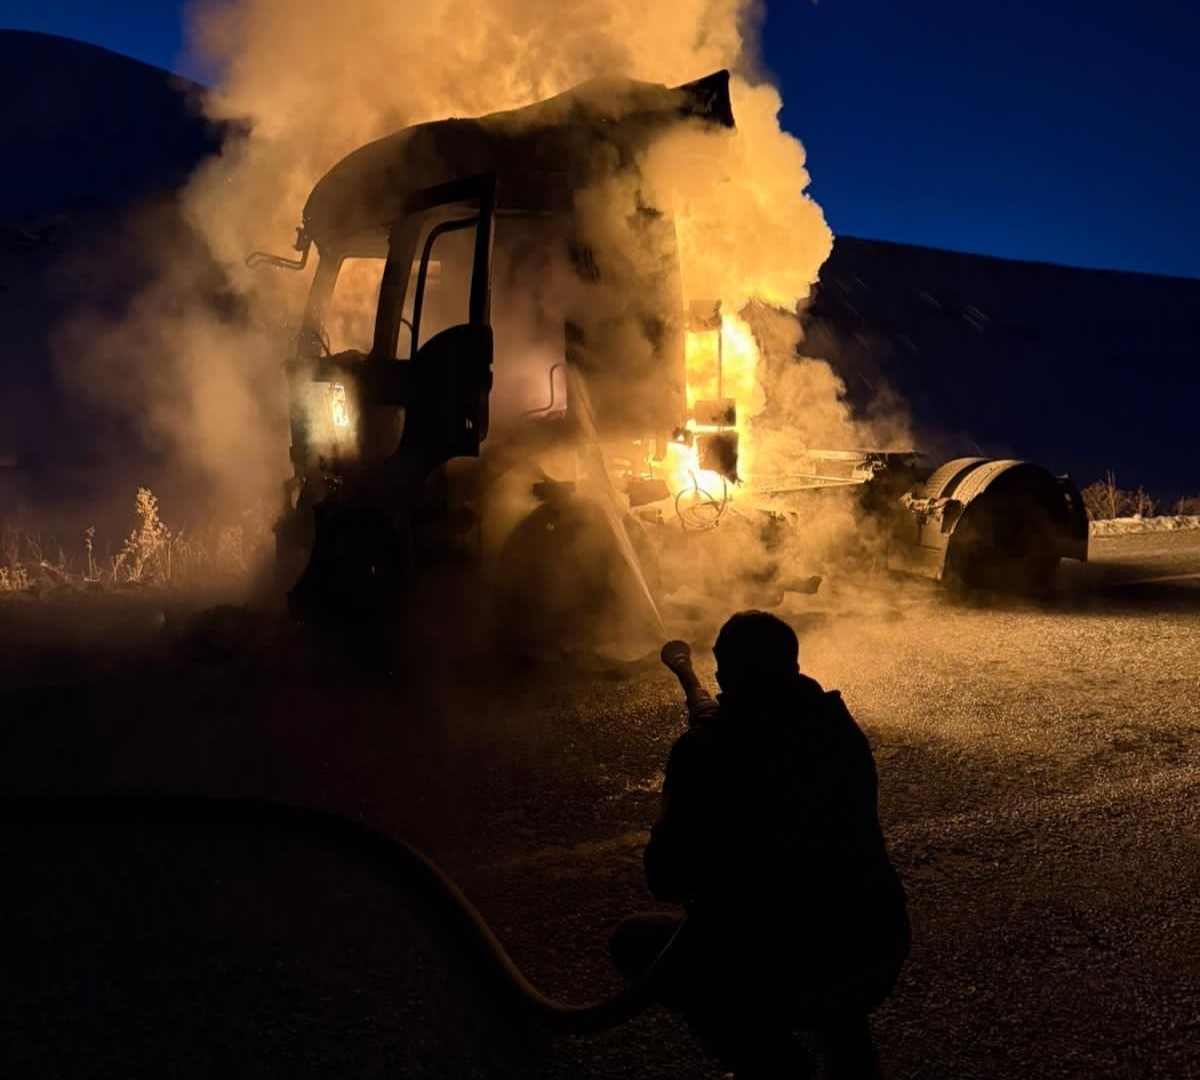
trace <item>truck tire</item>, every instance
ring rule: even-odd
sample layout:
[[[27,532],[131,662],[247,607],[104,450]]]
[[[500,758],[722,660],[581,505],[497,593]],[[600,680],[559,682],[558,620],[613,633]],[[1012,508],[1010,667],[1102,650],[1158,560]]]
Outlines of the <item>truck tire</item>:
[[[1052,593],[1060,559],[1054,525],[1044,507],[1036,500],[1018,495],[986,493],[969,505],[951,540],[946,576],[948,583],[962,587],[1044,597]]]
[[[492,587],[495,625],[498,640],[514,650],[542,654],[587,646],[620,633],[623,622],[640,614],[636,609],[641,588],[617,544],[604,509],[589,498],[574,497],[550,500],[535,509],[516,526],[502,547],[497,560]],[[636,522],[622,521],[647,586],[654,594],[658,586],[657,559]]]

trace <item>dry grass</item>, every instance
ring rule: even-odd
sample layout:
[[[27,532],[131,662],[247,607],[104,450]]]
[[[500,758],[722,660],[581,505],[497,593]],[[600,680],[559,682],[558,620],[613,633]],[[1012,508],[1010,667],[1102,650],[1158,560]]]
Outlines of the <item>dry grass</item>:
[[[1134,516],[1152,516],[1157,504],[1139,487],[1136,492],[1122,489],[1118,487],[1114,473],[1109,469],[1104,479],[1095,482],[1082,489],[1081,494],[1090,519],[1094,521]]]
[[[1114,472],[1109,470],[1105,477],[1082,489],[1081,493],[1089,518],[1093,523],[1135,518],[1150,519],[1159,514],[1178,519],[1193,518],[1200,515],[1200,496],[1179,497],[1172,503],[1163,504],[1149,495],[1140,487],[1135,490],[1123,489],[1118,486]],[[1100,534],[1111,535],[1111,529]]]
[[[163,519],[157,497],[147,488],[137,489],[134,510],[136,523],[115,553],[98,539],[93,526],[82,529],[78,568],[74,554],[53,538],[46,540],[36,532],[10,525],[0,525],[0,593],[19,593],[58,588],[145,586],[184,586],[244,575],[266,551],[270,536],[269,524],[264,514],[247,514],[241,524],[213,523],[202,529],[172,529]]]
[[[1081,494],[1089,517],[1093,522],[1132,517],[1150,518],[1158,511],[1183,516],[1200,514],[1200,496],[1181,497],[1168,506],[1160,506],[1160,502],[1151,496],[1140,486],[1136,490],[1122,489],[1118,486],[1115,475],[1110,469],[1104,478],[1093,483],[1082,489]]]

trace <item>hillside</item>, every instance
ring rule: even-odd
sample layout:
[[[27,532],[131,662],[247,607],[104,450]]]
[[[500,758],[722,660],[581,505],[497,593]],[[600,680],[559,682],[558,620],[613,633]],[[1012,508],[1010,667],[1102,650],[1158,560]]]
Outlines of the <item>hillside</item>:
[[[1124,487],[1142,485],[1168,496],[1200,488],[1193,436],[1200,395],[1200,281],[1013,261],[846,237],[837,240],[808,317],[809,352],[834,359],[859,403],[885,382],[908,402],[926,445],[943,453],[967,452],[1028,457],[1088,482],[1111,467]]]
[[[218,148],[219,135],[202,117],[196,105],[203,88],[147,64],[86,43],[40,33],[0,30],[0,143],[4,148],[4,169],[0,171],[0,221],[39,228],[58,215],[109,208],[177,189],[202,157]]]
[[[154,67],[89,44],[45,34],[3,29],[0,33],[0,137],[5,167],[0,173],[0,413],[0,516],[7,516],[23,505],[81,500],[103,502],[128,487],[128,476],[115,477],[112,462],[123,459],[134,474],[154,477],[158,461],[135,433],[80,399],[63,376],[69,358],[53,357],[52,338],[66,316],[80,307],[113,313],[121,311],[151,271],[145,237],[150,231],[184,245],[193,239],[174,206],[175,193],[200,162],[219,149],[221,135],[197,110],[202,88]]]

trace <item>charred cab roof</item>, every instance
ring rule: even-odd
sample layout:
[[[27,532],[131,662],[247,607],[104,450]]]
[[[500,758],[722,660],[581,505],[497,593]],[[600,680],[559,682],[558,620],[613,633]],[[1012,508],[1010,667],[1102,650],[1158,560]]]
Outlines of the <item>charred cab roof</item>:
[[[691,121],[730,128],[734,126],[729,90],[729,72],[722,70],[699,80],[676,87],[624,79],[596,78],[554,97],[526,107],[470,119],[450,119],[415,125],[365,145],[338,162],[315,186],[304,208],[303,229],[323,249],[337,249],[362,234],[378,231],[402,216],[407,198],[417,190],[467,176],[495,173],[498,204],[503,209],[543,212],[570,207],[574,191],[626,164],[667,125]]]

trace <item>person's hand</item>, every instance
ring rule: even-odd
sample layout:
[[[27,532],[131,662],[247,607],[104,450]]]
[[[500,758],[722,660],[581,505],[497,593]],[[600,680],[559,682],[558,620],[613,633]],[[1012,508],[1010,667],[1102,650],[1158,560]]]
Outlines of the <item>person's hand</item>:
[[[660,653],[660,658],[663,664],[673,671],[677,671],[679,668],[690,666],[692,658],[690,646],[682,640],[671,640],[664,645]]]

